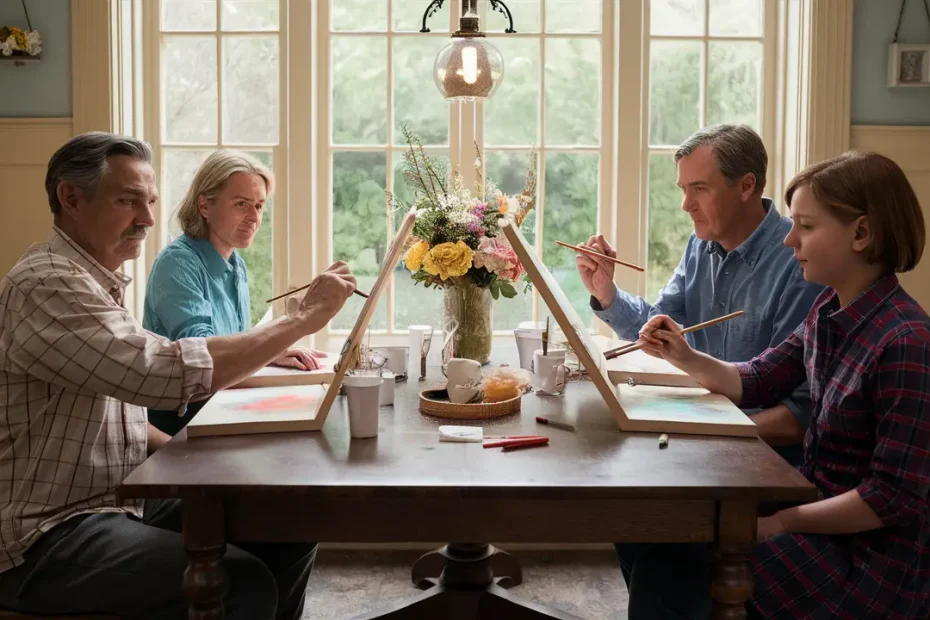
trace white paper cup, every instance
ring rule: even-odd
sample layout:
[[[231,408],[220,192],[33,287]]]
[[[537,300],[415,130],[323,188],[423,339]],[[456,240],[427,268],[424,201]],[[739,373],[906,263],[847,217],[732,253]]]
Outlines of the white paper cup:
[[[534,352],[542,347],[542,337],[543,329],[529,328],[521,328],[514,329],[514,333],[519,357],[519,364],[521,368],[533,372],[533,360]]]
[[[395,376],[393,372],[387,371],[386,370],[381,372],[382,382],[380,388],[380,397],[379,404],[382,406],[389,406],[394,404],[395,380]]]
[[[425,336],[433,331],[432,327],[428,325],[411,325],[408,327],[409,335],[409,348],[408,375],[412,377],[420,377],[420,363],[422,347]]]
[[[378,376],[350,376],[344,376],[343,383],[346,391],[349,421],[350,437],[355,438],[368,438],[377,436],[378,432],[380,391],[383,380]]]

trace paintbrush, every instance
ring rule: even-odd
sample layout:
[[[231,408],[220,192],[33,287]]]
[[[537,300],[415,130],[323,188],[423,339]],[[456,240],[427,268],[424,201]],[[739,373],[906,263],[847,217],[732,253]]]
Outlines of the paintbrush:
[[[691,326],[682,330],[682,334],[690,333],[745,314],[745,312],[741,310],[726,315]],[[609,360],[618,357],[627,353],[642,349],[645,345],[645,342],[636,342],[614,349],[606,351],[604,355]]]
[[[620,260],[606,255],[589,248],[582,247],[569,244],[556,240],[555,243],[561,246],[596,257],[605,259],[609,261],[638,271],[643,272],[644,268],[634,264],[626,262]]]
[[[301,287],[284,293],[267,300],[266,299],[266,303],[270,303],[277,300],[288,296],[306,289],[310,287],[312,283],[306,285]],[[353,293],[367,299],[369,295],[360,291],[356,288]]]

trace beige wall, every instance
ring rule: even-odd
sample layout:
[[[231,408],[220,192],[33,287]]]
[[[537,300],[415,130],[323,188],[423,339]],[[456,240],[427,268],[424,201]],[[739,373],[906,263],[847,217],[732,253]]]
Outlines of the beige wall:
[[[44,180],[48,160],[55,150],[72,136],[71,118],[28,119],[0,118],[0,212],[0,274],[5,274],[32,243],[45,239],[51,224],[51,217],[44,188]]]
[[[850,134],[852,148],[877,152],[889,157],[898,163],[906,173],[917,195],[923,209],[925,223],[930,231],[930,126],[884,126],[854,125]],[[930,311],[930,250],[925,247],[923,258],[914,271],[901,275],[901,282],[906,289],[926,310]]]

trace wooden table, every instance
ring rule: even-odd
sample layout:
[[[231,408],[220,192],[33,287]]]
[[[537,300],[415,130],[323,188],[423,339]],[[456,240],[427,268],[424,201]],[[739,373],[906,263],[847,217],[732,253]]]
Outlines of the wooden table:
[[[360,543],[456,541],[422,558],[414,567],[414,582],[435,586],[406,602],[365,618],[569,618],[573,616],[517,599],[501,586],[521,581],[517,561],[482,541],[553,543],[634,542],[716,542],[718,553],[712,590],[714,618],[744,618],[744,604],[752,592],[749,558],[755,543],[757,507],[762,503],[803,502],[815,499],[815,489],[762,441],[672,435],[666,449],[659,449],[656,435],[620,433],[591,383],[571,383],[564,398],[525,395],[522,414],[484,423],[486,434],[544,434],[551,437],[550,446],[507,452],[474,444],[438,443],[438,425],[450,422],[426,417],[417,411],[417,392],[441,378],[438,369],[430,369],[434,381],[398,383],[394,407],[382,408],[379,437],[350,441],[343,397],[338,398],[322,432],[186,439],[183,432],[136,469],[118,490],[122,498],[183,498],[183,534],[191,565],[184,578],[193,619],[221,618],[225,586],[221,560],[227,540],[350,542]],[[535,424],[535,415],[556,416],[577,426],[575,433]]]

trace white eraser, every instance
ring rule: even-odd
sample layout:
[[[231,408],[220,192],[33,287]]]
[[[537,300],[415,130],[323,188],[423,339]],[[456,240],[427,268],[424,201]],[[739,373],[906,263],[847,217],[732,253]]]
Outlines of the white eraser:
[[[483,427],[459,426],[445,425],[439,427],[439,440],[442,442],[483,442]]]

